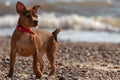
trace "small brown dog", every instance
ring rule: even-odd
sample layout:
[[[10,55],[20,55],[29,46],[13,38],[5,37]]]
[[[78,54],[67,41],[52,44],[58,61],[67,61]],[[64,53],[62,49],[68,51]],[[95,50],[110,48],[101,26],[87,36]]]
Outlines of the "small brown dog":
[[[51,33],[47,31],[41,30],[34,30],[32,31],[31,27],[36,27],[38,25],[38,21],[37,10],[42,7],[39,5],[37,5],[32,8],[26,8],[22,2],[17,2],[16,6],[16,10],[19,15],[18,25],[17,26],[12,36],[11,43],[10,61],[10,67],[8,75],[8,77],[12,77],[14,69],[15,61],[16,57],[16,53],[17,53],[22,56],[27,57],[31,55],[32,55],[33,59],[33,69],[36,75],[36,77],[41,77],[43,72],[44,64],[44,62],[42,58],[44,55],[45,54],[46,54],[50,63],[51,67],[51,71],[49,75],[49,76],[54,75],[55,71],[55,64],[54,59],[57,48],[57,35],[61,30],[61,28],[57,28],[54,32]],[[38,69],[37,64],[38,62],[40,65],[40,69]]]

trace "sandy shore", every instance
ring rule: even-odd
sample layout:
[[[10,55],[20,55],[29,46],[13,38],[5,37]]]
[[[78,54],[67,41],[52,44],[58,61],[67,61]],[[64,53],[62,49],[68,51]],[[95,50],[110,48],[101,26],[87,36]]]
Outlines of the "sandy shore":
[[[59,49],[56,56],[56,67],[57,65],[56,75],[54,79],[47,79],[49,78],[45,76],[48,75],[49,71],[49,65],[47,60],[46,57],[44,58],[46,63],[45,62],[44,77],[43,76],[42,80],[120,80],[120,43],[117,44],[113,43],[91,43],[81,42],[77,43],[67,42],[60,41],[59,44]],[[14,75],[12,79],[13,80],[35,80],[35,75],[32,70],[32,57],[22,58],[24,57],[17,57],[15,69]],[[11,80],[10,78],[6,77],[9,67],[9,61],[10,43],[10,37],[0,37],[0,80]]]

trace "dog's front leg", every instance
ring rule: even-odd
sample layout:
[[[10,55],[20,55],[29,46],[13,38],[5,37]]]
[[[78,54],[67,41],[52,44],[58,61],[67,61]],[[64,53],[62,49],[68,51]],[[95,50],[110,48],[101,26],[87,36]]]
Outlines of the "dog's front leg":
[[[15,61],[16,55],[16,50],[15,49],[11,49],[10,56],[10,67],[9,72],[7,76],[10,77],[12,77],[14,70]]]
[[[41,71],[38,70],[38,66],[37,63],[38,63],[37,52],[33,55],[33,69],[36,75],[36,78],[41,78],[42,76],[42,75]]]

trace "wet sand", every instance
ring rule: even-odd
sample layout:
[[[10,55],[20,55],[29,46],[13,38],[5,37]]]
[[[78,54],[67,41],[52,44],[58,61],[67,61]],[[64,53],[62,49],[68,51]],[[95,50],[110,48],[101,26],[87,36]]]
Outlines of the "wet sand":
[[[59,48],[56,55],[56,60],[55,58],[57,68],[55,77],[53,78],[55,79],[46,77],[48,75],[50,66],[49,65],[47,60],[44,56],[45,64],[44,74],[41,80],[120,80],[120,43],[95,43],[81,42],[77,42],[75,43],[71,42],[59,41]],[[28,57],[26,58],[18,56],[17,57],[14,74],[12,78],[12,80],[35,80],[35,74],[33,73],[32,66],[32,57]],[[9,67],[9,62],[10,44],[10,37],[0,37],[0,80],[11,80],[10,78],[6,77]]]

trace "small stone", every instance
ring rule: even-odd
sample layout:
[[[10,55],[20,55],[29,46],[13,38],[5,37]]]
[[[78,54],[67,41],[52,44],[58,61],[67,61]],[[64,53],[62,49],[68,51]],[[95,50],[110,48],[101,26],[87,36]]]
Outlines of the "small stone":
[[[11,78],[7,77],[6,80],[13,80]]]
[[[9,64],[9,59],[7,58],[3,58],[2,61],[7,64]]]
[[[88,52],[87,55],[88,56],[90,56],[92,54]]]
[[[120,72],[120,70],[117,70],[117,72]]]
[[[114,69],[119,69],[120,67],[118,66],[114,66]]]
[[[59,77],[59,80],[67,80],[63,77]]]
[[[20,76],[24,76],[22,77],[27,78],[27,74],[23,74]]]
[[[106,67],[108,65],[106,64],[101,64],[101,66]]]

